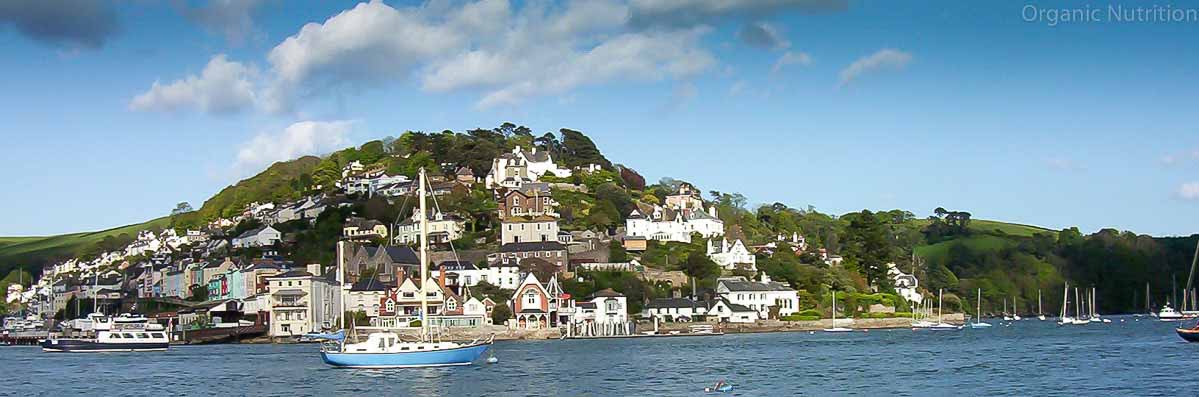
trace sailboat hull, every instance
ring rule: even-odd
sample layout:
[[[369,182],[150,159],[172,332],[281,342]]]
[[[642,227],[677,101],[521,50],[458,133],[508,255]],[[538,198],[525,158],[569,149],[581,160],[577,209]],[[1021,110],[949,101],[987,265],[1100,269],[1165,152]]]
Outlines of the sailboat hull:
[[[1195,329],[1187,329],[1179,328],[1175,330],[1179,336],[1183,339],[1188,342],[1195,343],[1199,342],[1199,330]]]
[[[472,345],[451,349],[396,353],[360,353],[322,352],[322,359],[326,364],[342,368],[404,368],[450,366],[458,366],[471,364],[484,354],[489,347],[489,343]]]

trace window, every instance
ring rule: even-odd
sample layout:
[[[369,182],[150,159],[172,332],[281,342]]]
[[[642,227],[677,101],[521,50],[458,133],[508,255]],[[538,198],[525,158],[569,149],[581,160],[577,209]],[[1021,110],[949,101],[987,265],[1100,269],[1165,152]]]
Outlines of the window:
[[[139,333],[138,336],[140,338],[149,338],[150,336],[148,334],[144,333]]]
[[[446,302],[446,306],[447,310],[456,310],[457,306],[456,301],[452,299],[451,299]]]
[[[122,336],[123,338],[128,339],[133,339],[134,337],[132,334],[128,333],[123,333]]]
[[[112,335],[111,333],[111,338],[115,339],[119,339],[121,338],[120,334],[113,333]]]
[[[531,291],[529,291],[526,295],[526,303],[532,305],[532,304],[536,304],[536,299],[537,297],[535,292]]]

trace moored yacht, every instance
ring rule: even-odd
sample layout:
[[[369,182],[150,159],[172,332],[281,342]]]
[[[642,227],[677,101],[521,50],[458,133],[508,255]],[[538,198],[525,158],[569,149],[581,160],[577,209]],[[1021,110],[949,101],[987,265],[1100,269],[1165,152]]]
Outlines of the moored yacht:
[[[1158,319],[1161,321],[1177,321],[1183,319],[1183,315],[1174,310],[1168,301],[1163,307],[1157,314]]]
[[[155,323],[140,315],[124,314],[114,317],[108,317],[98,313],[94,313],[88,316],[94,331],[93,337],[87,338],[48,338],[41,343],[44,352],[121,352],[164,351],[168,349],[169,341],[166,330],[162,325]]]

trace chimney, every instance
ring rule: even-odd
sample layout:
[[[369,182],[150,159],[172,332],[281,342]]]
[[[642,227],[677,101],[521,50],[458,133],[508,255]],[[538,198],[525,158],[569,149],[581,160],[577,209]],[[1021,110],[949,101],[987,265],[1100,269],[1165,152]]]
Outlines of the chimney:
[[[444,264],[439,266],[439,270],[438,283],[442,288],[446,288],[446,268]]]
[[[312,264],[307,264],[307,272],[313,275],[318,277],[322,275],[322,265],[318,263]]]

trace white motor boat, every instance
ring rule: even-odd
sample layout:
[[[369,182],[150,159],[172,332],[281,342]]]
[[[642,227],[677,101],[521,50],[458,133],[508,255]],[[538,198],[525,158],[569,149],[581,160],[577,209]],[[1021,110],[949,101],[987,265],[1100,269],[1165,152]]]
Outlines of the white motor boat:
[[[1178,321],[1183,319],[1183,315],[1174,310],[1170,305],[1168,301],[1165,306],[1156,314],[1159,320],[1164,322],[1173,321]]]

